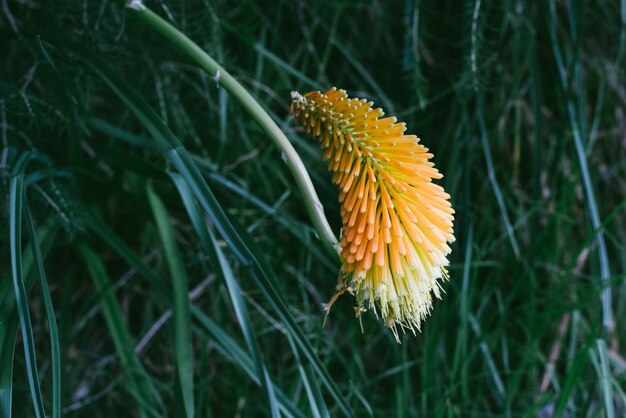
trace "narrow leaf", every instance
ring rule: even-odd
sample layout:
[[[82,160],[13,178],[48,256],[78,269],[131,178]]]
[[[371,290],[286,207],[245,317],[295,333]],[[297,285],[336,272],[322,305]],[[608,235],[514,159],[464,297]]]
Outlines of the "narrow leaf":
[[[102,310],[122,366],[128,378],[129,389],[137,402],[143,415],[151,417],[160,417],[155,409],[163,405],[154,387],[150,378],[140,362],[133,349],[134,345],[129,332],[124,321],[120,306],[112,291],[110,280],[103,265],[91,248],[82,243],[78,243],[78,249],[87,267],[101,298]]]
[[[188,297],[188,279],[184,268],[180,251],[174,237],[174,233],[169,221],[167,211],[162,201],[149,184],[147,188],[147,195],[157,227],[171,276],[174,302],[173,307],[175,327],[175,352],[177,375],[185,411],[187,417],[194,417],[193,380],[193,356],[191,332],[190,303]]]
[[[25,205],[25,212],[28,230],[31,243],[31,249],[34,259],[38,281],[43,295],[44,305],[48,322],[50,335],[51,353],[52,383],[53,406],[52,407],[52,418],[61,418],[61,390],[62,386],[61,379],[61,365],[60,348],[58,332],[55,313],[45,272],[42,253],[37,238],[33,220],[28,205]]]
[[[15,296],[23,339],[27,371],[31,394],[37,418],[45,418],[46,414],[41,393],[32,326],[28,304],[27,294],[24,282],[22,259],[21,230],[22,224],[22,207],[24,192],[24,174],[25,168],[32,156],[29,152],[21,155],[13,169],[10,181],[10,199],[9,203],[10,217],[10,239],[12,272]]]

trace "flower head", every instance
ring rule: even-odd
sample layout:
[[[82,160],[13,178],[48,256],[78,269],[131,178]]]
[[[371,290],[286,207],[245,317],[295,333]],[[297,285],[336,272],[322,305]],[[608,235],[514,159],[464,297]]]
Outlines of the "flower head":
[[[406,127],[394,117],[383,118],[384,112],[365,99],[349,98],[344,90],[332,88],[326,92],[315,91],[302,95],[293,91],[291,111],[307,133],[319,142],[323,150],[323,158],[329,162],[329,170],[333,172],[333,182],[338,185],[342,220],[341,245],[340,256],[342,260],[342,286],[355,294],[357,302],[357,315],[369,308],[382,317],[398,340],[397,327],[415,332],[432,308],[432,295],[441,298],[440,280],[447,277],[446,267],[449,263],[446,257],[451,250],[448,244],[454,241],[453,228],[454,211],[443,188],[431,181],[443,177],[429,160],[433,157],[415,135],[405,135]]]

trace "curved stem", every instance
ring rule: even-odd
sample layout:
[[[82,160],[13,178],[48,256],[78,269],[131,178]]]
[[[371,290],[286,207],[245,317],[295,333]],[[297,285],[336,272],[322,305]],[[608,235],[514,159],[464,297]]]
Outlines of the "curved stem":
[[[185,53],[209,74],[237,100],[283,153],[283,157],[294,177],[298,187],[301,191],[308,212],[319,238],[330,253],[337,257],[340,246],[331,228],[324,214],[323,207],[318,197],[311,180],[302,161],[294,148],[282,131],[262,107],[244,87],[201,48],[184,34],[145,6],[141,1],[133,0],[127,6],[139,18],[162,35]]]

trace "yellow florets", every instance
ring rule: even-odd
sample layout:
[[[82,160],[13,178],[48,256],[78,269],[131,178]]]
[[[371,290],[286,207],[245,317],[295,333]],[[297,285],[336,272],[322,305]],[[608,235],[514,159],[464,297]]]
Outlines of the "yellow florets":
[[[449,263],[446,257],[451,252],[448,244],[454,241],[453,227],[454,211],[443,188],[431,181],[443,177],[429,160],[433,157],[415,135],[405,135],[406,127],[394,117],[383,118],[384,112],[364,99],[349,98],[344,90],[333,88],[324,93],[314,91],[303,96],[296,92],[292,93],[292,113],[308,134],[319,142],[333,175],[333,182],[338,185],[343,224],[341,238],[342,279],[344,288],[350,288],[357,298],[357,316],[367,307],[379,313],[397,337],[397,325],[415,332],[432,308],[432,296],[440,297],[439,279],[447,278],[445,267]]]

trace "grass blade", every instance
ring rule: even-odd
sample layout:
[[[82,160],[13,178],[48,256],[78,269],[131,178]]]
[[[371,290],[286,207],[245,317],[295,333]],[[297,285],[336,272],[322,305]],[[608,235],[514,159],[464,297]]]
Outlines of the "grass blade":
[[[187,417],[194,417],[194,401],[193,397],[194,391],[194,374],[192,341],[190,323],[190,303],[188,297],[188,282],[179,248],[176,242],[166,209],[162,201],[154,191],[151,185],[147,186],[147,196],[157,227],[158,232],[164,249],[166,259],[172,279],[173,296],[174,302],[173,307],[175,326],[175,351],[177,375],[185,413]]]
[[[296,356],[296,360],[302,381],[309,400],[309,403],[311,411],[311,415],[315,418],[329,418],[330,416],[325,402],[317,381],[313,375],[309,365],[303,365],[291,338],[288,338],[289,343],[292,347],[293,352]]]
[[[226,282],[230,298],[249,350],[254,357],[258,373],[261,378],[261,384],[267,394],[267,399],[270,412],[272,417],[279,417],[280,415],[273,385],[269,376],[267,369],[264,364],[254,335],[253,326],[245,303],[238,284],[230,267],[226,258],[212,232],[209,230],[210,237],[221,268],[222,274]]]
[[[29,235],[31,242],[31,248],[37,273],[38,281],[41,288],[49,328],[51,349],[52,387],[52,418],[60,418],[62,406],[61,399],[62,388],[61,375],[61,362],[59,338],[54,307],[52,301],[44,267],[41,249],[37,239],[35,228],[28,204],[24,206]]]
[[[480,128],[480,134],[481,142],[488,170],[488,178],[492,186],[502,217],[512,247],[515,255],[518,260],[520,259],[520,252],[514,229],[509,218],[503,196],[495,175],[495,170],[493,164],[489,147],[489,141],[482,111],[482,100],[479,99],[479,102],[477,106],[477,116]]]
[[[22,259],[21,231],[22,221],[22,206],[24,194],[24,174],[25,168],[32,155],[28,152],[21,155],[13,169],[10,181],[10,200],[9,204],[10,216],[10,239],[12,272],[15,296],[23,339],[26,365],[33,404],[37,418],[45,418],[46,415],[40,387],[32,326],[28,304],[28,299],[24,281]]]
[[[600,339],[596,340],[600,363],[598,368],[598,372],[601,384],[600,386],[600,390],[603,395],[604,405],[604,410],[607,418],[615,418],[615,413],[614,400],[612,384],[612,378],[609,363],[606,344],[604,340]]]
[[[477,338],[480,339],[480,347],[492,383],[491,389],[493,394],[494,399],[498,405],[502,405],[507,392],[490,350],[486,342],[482,339],[480,326],[474,315],[470,313],[468,317],[471,326]]]
[[[253,355],[256,365],[258,375],[262,377],[261,385],[267,396],[268,405],[272,417],[280,416],[279,410],[275,395],[275,391],[258,347],[251,320],[238,283],[227,260],[212,231],[207,226],[202,218],[201,213],[189,189],[181,176],[172,173],[171,176],[179,192],[193,224],[206,252],[216,263],[220,267],[222,275],[226,283],[230,298],[249,351]]]
[[[12,282],[8,277],[1,277],[0,282],[0,401],[0,416],[10,418],[12,414],[12,399],[14,354],[19,324],[19,317],[15,308],[16,302]],[[38,244],[44,254],[48,252],[54,240],[57,225],[46,224],[37,231]],[[23,277],[27,278],[25,286],[27,291],[32,287],[34,281],[30,279],[34,262],[31,247],[27,247],[22,261],[23,269]]]
[[[13,289],[12,282],[8,277],[2,277],[0,281],[0,416],[10,418],[12,414],[13,371],[14,359],[14,354],[19,324],[19,320],[15,306],[15,293]]]
[[[104,267],[99,259],[92,249],[85,244],[79,242],[78,249],[87,267],[101,298],[102,310],[122,366],[128,378],[129,388],[139,407],[142,416],[158,417],[157,408],[163,406],[160,398],[154,387],[150,378],[134,352],[132,340],[123,318],[121,309],[111,289],[111,284]]]

